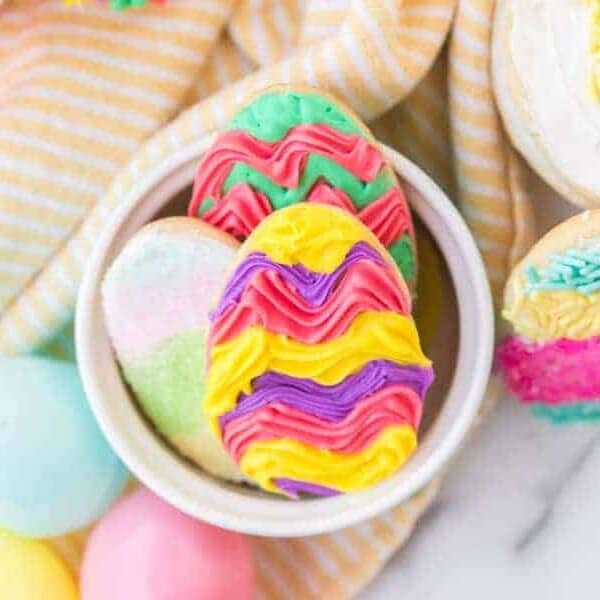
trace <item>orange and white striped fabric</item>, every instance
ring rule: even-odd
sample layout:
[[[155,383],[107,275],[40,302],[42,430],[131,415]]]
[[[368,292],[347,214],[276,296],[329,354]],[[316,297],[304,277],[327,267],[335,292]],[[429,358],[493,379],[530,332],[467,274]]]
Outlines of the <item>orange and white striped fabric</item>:
[[[525,191],[523,165],[520,158],[508,144],[494,101],[490,70],[491,40],[495,0],[459,0],[454,25],[449,54],[449,76],[451,127],[456,177],[463,214],[475,236],[484,259],[497,307],[501,302],[501,292],[509,272],[532,244],[534,231],[531,207]]]
[[[37,350],[68,358],[73,350],[69,327],[79,281],[95,239],[113,210],[130,194],[141,177],[162,168],[177,149],[223,125],[239,100],[254,90],[272,83],[303,82],[333,91],[371,122],[377,135],[421,164],[451,195],[457,195],[482,250],[495,290],[499,290],[513,261],[523,252],[530,238],[531,226],[519,159],[508,150],[493,102],[488,65],[493,0],[169,0],[168,4],[118,14],[90,1],[79,8],[65,8],[60,0],[13,0],[0,10],[0,322],[0,353],[13,354]],[[342,598],[356,595],[406,539],[434,496],[438,482],[434,482],[401,507],[363,524],[333,534],[290,540],[254,539],[260,598]],[[78,567],[86,532],[52,541],[74,569]],[[454,26],[448,52],[443,48],[454,17]],[[160,129],[186,107],[190,107],[165,128]]]
[[[84,256],[71,256],[62,261],[54,260],[57,254],[80,228],[82,221],[107,190],[109,185],[143,141],[178,113],[201,66],[230,15],[234,0],[175,1],[167,12],[158,7],[118,14],[101,5],[91,4],[82,9],[66,7],[60,2],[42,0],[21,6],[18,2],[11,3],[0,12],[0,241],[0,330],[0,348],[5,351],[23,351],[33,346],[71,316],[72,302]],[[23,337],[18,332],[24,322],[28,322]]]

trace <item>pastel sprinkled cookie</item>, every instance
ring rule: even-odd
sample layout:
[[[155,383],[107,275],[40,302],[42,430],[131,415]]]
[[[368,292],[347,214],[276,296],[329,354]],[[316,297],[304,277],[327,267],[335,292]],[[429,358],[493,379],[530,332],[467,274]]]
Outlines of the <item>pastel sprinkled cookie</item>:
[[[245,476],[266,490],[295,497],[302,493],[324,496],[367,489],[396,472],[414,451],[424,396],[433,378],[432,366],[421,350],[419,336],[411,316],[411,295],[392,257],[362,222],[339,208],[318,204],[302,203],[271,213],[250,235],[241,248],[234,267],[210,317],[206,390],[203,405],[208,425]]]
[[[166,440],[183,454],[210,472],[226,479],[239,480],[243,478],[237,467],[208,431],[201,408],[204,390],[205,339],[208,328],[208,310],[234,261],[238,244],[234,239],[199,220],[181,217],[159,220],[145,227],[131,239],[107,272],[102,286],[104,310],[108,329],[124,378],[132,389],[141,409]]]
[[[600,119],[600,0],[498,0],[495,12],[492,68],[495,94],[505,126],[513,143],[542,178],[570,201],[584,207],[600,206],[600,170],[598,166]]]
[[[504,315],[513,325],[516,335],[509,338],[500,345],[497,356],[499,368],[503,375],[509,390],[526,403],[532,404],[534,412],[557,423],[600,419],[600,281],[600,210],[584,212],[560,224],[542,238],[512,273],[506,288]]]
[[[350,109],[334,98],[310,87],[275,86],[251,99],[232,119],[227,129],[218,136],[214,144],[200,162],[194,184],[194,190],[188,213],[189,217],[199,217],[243,241],[263,219],[274,211],[304,201],[334,205],[354,214],[373,231],[392,256],[412,290],[416,279],[416,256],[412,218],[402,190],[393,171],[384,158],[377,143],[366,126]]]

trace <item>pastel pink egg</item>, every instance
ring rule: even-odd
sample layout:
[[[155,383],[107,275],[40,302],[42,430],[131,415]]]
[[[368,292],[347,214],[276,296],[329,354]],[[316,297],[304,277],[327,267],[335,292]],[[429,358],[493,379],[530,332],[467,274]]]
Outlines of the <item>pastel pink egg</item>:
[[[82,600],[237,600],[249,600],[254,597],[254,572],[250,543],[244,536],[218,528],[190,517],[167,504],[146,489],[140,489],[116,504],[94,529],[88,541],[82,566],[81,583]]]

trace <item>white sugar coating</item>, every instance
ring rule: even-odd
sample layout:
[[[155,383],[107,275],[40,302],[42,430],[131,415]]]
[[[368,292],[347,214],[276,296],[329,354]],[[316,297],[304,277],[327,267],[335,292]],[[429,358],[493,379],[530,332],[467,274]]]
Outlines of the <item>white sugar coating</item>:
[[[205,331],[208,325],[207,310],[222,286],[224,274],[233,262],[237,251],[218,239],[209,237],[194,229],[186,232],[143,231],[131,240],[114,262],[106,275],[103,284],[104,307],[111,338],[117,351],[133,358],[146,354],[156,344],[180,330],[189,329]]]
[[[104,310],[108,330],[124,377],[134,392],[138,405],[164,438],[183,455],[213,474],[228,480],[244,479],[237,467],[208,429],[202,409],[205,362],[205,338],[208,327],[208,312],[235,258],[236,245],[195,220],[178,218],[155,223],[139,232],[126,246],[108,270],[102,285]]]

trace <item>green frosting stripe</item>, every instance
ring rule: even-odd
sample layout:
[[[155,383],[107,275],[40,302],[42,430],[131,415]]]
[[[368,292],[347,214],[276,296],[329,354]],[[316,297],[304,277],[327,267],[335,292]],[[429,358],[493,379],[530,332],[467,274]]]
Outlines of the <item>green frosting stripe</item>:
[[[263,173],[244,163],[235,163],[224,184],[222,192],[227,193],[235,184],[246,183],[266,195],[269,199],[273,208],[277,210],[299,202],[305,199],[314,185],[318,181],[322,179],[345,192],[357,208],[361,209],[380,197],[394,185],[393,176],[386,171],[382,171],[372,182],[365,182],[356,177],[346,169],[337,163],[323,156],[316,154],[310,154],[301,175],[298,186],[294,188],[281,187]]]
[[[198,332],[185,332],[175,335],[162,343],[147,356],[123,366],[123,375],[132,388],[143,411],[162,434],[168,436],[183,434],[197,430],[202,417],[201,408],[204,391],[204,370],[205,352],[204,337]]]
[[[532,405],[532,412],[535,416],[549,421],[555,425],[568,425],[574,423],[596,423],[600,421],[600,402],[588,402],[590,401],[556,406],[552,406],[541,404],[536,404]]]
[[[576,291],[582,294],[587,295],[600,291],[600,249],[596,248],[587,249],[571,249],[561,254],[550,254],[548,267],[542,268],[537,268],[530,264],[526,269],[526,274],[528,281],[525,287],[525,293],[530,294],[537,291],[544,291],[563,290]]]
[[[407,234],[405,234],[395,242],[390,245],[387,249],[397,265],[406,281],[413,281],[415,277],[416,273],[415,255],[412,242],[410,238]]]
[[[351,134],[356,134],[366,137],[362,127],[334,103],[318,94],[293,92],[288,90],[263,94],[235,115],[228,128],[244,130],[259,139],[270,142],[278,141],[284,137],[292,127],[302,124],[326,124],[340,131]]]
[[[203,216],[205,214],[215,206],[215,201],[211,198],[205,198],[201,203],[197,211],[199,216]]]

